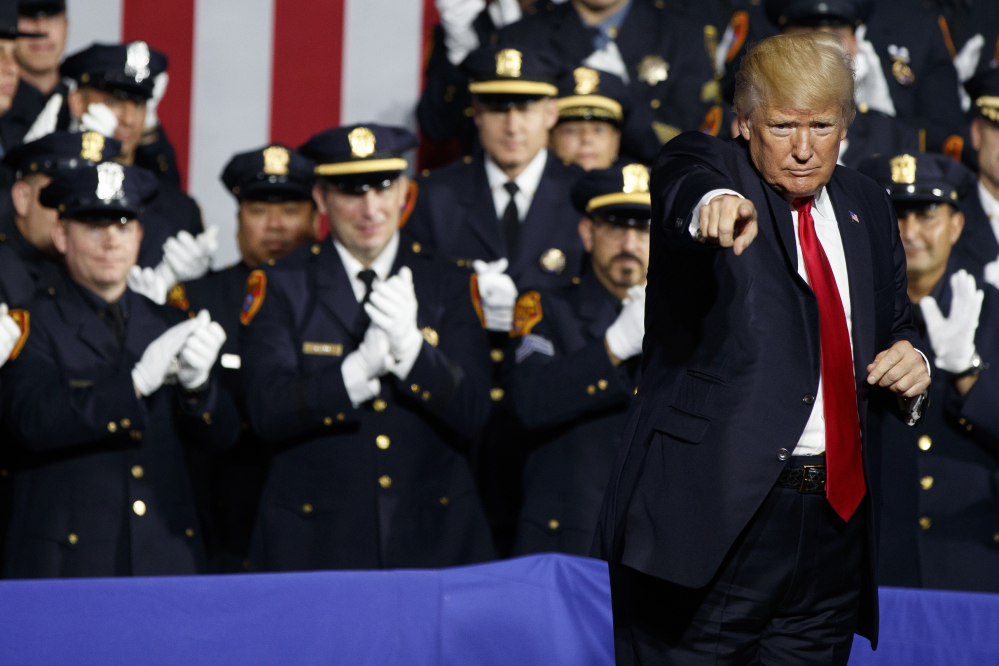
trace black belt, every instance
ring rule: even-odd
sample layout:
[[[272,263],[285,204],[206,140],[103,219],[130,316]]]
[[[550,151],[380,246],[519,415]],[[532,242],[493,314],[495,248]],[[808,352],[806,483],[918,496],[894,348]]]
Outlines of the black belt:
[[[825,464],[806,465],[796,466],[787,466],[781,472],[774,487],[794,489],[803,494],[825,494],[826,476]]]

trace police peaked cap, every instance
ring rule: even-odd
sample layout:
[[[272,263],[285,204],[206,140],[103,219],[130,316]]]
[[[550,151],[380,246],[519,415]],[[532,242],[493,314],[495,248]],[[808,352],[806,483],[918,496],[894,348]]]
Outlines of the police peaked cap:
[[[651,219],[651,197],[649,189],[650,173],[647,166],[639,163],[630,163],[620,162],[609,168],[589,171],[578,180],[571,190],[571,198],[574,208],[583,215],[590,217],[609,217],[611,222],[627,226],[647,226]]]
[[[167,69],[168,60],[166,55],[152,49],[143,41],[135,41],[125,44],[95,44],[67,58],[60,67],[60,73],[63,77],[73,79],[81,86],[93,87],[113,93],[120,93],[133,98],[147,100],[152,97],[155,78]]]
[[[238,200],[279,201],[312,200],[312,187],[316,180],[314,163],[296,151],[280,144],[271,144],[255,150],[238,154],[232,157],[221,175],[221,179],[226,187]]]
[[[98,165],[56,172],[51,183],[40,192],[40,203],[59,212],[60,219],[72,219],[94,222],[123,222],[140,217],[145,207],[159,192],[156,177],[146,169],[109,162],[105,162]]]
[[[856,27],[866,22],[874,10],[874,0],[765,0],[765,11],[771,23],[781,29],[790,26],[825,26],[848,25]]]
[[[557,101],[559,112],[559,121],[584,120],[598,120],[608,122],[618,126],[622,124],[629,109],[628,101],[629,97],[628,88],[618,76],[603,71],[581,66],[562,78],[559,84],[559,97]]]
[[[119,141],[105,137],[97,132],[72,133],[63,131],[56,131],[34,141],[14,147],[4,156],[2,163],[21,176],[36,173],[51,175],[60,170],[85,167],[113,159],[120,154],[121,146]]]
[[[973,190],[976,180],[972,172],[949,156],[928,153],[915,155],[877,156],[866,158],[859,166],[858,170],[877,181],[888,193],[893,203],[948,203],[959,208],[959,201]]]

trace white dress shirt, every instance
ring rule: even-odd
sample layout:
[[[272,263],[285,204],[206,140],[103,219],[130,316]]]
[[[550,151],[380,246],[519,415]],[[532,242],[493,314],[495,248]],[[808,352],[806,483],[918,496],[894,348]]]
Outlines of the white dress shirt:
[[[358,260],[345,248],[338,241],[334,240],[334,245],[339,255],[358,303],[363,300],[366,290],[366,285],[357,275],[365,269],[362,263]],[[369,267],[377,274],[375,282],[387,279],[395,261],[399,245],[399,232],[397,231],[381,253]]]
[[[548,155],[547,149],[542,149],[514,180],[520,190],[514,196],[518,211],[519,220],[523,222],[530,207],[543,175]],[[485,158],[485,168],[488,182],[493,198],[496,211],[497,219],[501,219],[509,203],[510,195],[503,186],[510,180],[488,154]]]
[[[981,204],[984,211],[989,219],[992,230],[999,242],[999,201],[992,195],[981,181],[978,182],[978,191]]]

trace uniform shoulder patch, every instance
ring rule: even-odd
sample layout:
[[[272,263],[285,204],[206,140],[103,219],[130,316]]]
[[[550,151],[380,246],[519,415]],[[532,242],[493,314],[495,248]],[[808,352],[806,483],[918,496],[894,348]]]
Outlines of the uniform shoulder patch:
[[[246,284],[246,292],[240,314],[240,321],[245,326],[249,325],[256,314],[258,312],[264,301],[266,289],[267,277],[265,272],[261,270],[254,270],[249,274]]]
[[[730,22],[730,26],[732,30],[732,41],[726,54],[725,62],[729,63],[733,62],[745,43],[748,35],[749,25],[749,13],[741,10],[734,13]]]
[[[482,306],[478,283],[478,279],[477,274],[473,272],[470,277],[470,294],[473,307],[478,317],[483,328],[486,328],[486,323]]]
[[[513,328],[510,333],[510,337],[520,337],[528,335],[536,324],[543,320],[543,315],[540,294],[536,291],[530,291],[521,295],[518,299],[515,306],[513,320]]]
[[[20,328],[21,333],[20,337],[14,346],[9,356],[9,360],[15,360],[18,356],[30,334],[30,314],[27,310],[19,309],[9,310],[9,315]]]
[[[189,311],[190,305],[186,292],[186,289],[183,283],[177,283],[169,290],[167,297],[167,304],[184,311]]]
[[[700,131],[715,137],[718,136],[722,123],[723,117],[723,108],[719,105],[714,105],[707,113],[700,126]]]
[[[945,141],[942,147],[941,152],[958,162],[961,162],[961,157],[964,146],[964,140],[962,136],[958,135],[950,135]]]
[[[419,190],[419,185],[415,180],[411,180],[408,193],[407,194],[407,198],[400,216],[399,227],[401,230],[406,224],[414,209],[418,198]]]

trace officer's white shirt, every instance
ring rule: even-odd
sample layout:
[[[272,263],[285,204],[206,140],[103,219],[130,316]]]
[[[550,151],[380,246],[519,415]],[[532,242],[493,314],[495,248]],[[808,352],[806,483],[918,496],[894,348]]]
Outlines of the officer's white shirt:
[[[989,219],[992,230],[999,242],[999,202],[988,190],[980,180],[978,184],[979,199],[984,210]]]
[[[523,221],[530,207],[543,175],[548,156],[548,150],[543,148],[514,180],[519,189],[514,198],[518,209],[519,221]],[[497,218],[501,220],[511,196],[503,186],[510,180],[488,154],[485,158],[485,168],[488,182],[494,202]]]
[[[366,291],[366,287],[363,281],[357,275],[365,269],[362,263],[358,260],[342,245],[334,239],[334,245],[339,255],[358,303],[362,301]],[[387,279],[394,264],[399,246],[399,232],[397,231],[381,253],[372,263],[370,267],[376,274],[376,283]]]

